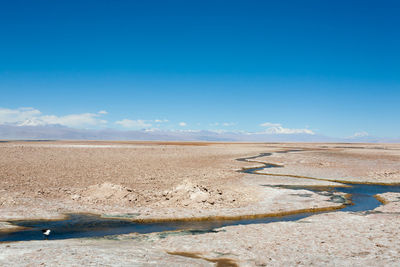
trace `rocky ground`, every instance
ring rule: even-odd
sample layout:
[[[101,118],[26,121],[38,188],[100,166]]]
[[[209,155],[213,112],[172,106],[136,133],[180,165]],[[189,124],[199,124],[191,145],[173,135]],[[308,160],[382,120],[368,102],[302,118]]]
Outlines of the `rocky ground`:
[[[332,201],[332,197],[306,190],[294,190],[272,187],[268,185],[312,185],[317,186],[338,185],[337,181],[355,181],[389,183],[400,182],[400,145],[332,144],[243,144],[179,143],[94,142],[7,142],[0,145],[0,220],[26,218],[50,218],[59,217],[66,212],[91,212],[109,215],[137,213],[139,219],[191,218],[217,216],[236,216],[275,213],[305,209],[336,207],[343,204]],[[398,254],[400,249],[398,224],[400,208],[399,195],[394,193],[386,193],[379,196],[384,205],[369,213],[351,213],[339,212],[317,215],[295,222],[284,222],[225,227],[217,233],[194,235],[182,233],[168,233],[143,235],[131,234],[111,238],[21,242],[0,244],[0,265],[158,265],[185,265],[190,266],[227,265],[253,266],[314,265],[399,265]],[[300,148],[301,152],[279,153],[254,160],[284,165],[262,171],[270,175],[243,174],[236,171],[244,167],[257,166],[261,163],[238,162],[236,158],[256,155],[263,152],[272,152]],[[331,180],[331,181],[289,177],[284,174]],[[4,230],[8,225],[3,222],[0,226]]]

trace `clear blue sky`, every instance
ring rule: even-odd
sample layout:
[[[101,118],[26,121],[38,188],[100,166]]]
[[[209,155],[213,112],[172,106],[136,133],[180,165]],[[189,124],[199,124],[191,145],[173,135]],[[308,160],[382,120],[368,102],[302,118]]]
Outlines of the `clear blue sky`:
[[[108,122],[97,127],[123,128],[116,121],[141,119],[146,124],[165,129],[214,129],[262,131],[261,122],[280,123],[283,127],[299,129],[307,128],[316,133],[337,137],[350,136],[357,132],[367,132],[372,136],[400,137],[400,5],[399,1],[218,1],[110,1],[95,0],[77,1],[48,0],[22,1],[0,1],[0,108],[14,110],[23,107],[31,107],[40,111],[42,115],[67,116],[71,114],[94,113],[105,109],[108,113],[100,116]],[[168,119],[158,126],[154,119]]]

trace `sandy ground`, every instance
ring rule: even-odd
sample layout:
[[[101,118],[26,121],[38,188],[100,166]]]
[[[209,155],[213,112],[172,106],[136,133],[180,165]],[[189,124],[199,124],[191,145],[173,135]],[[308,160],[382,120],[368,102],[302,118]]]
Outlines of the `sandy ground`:
[[[66,212],[91,212],[103,214],[139,213],[138,219],[192,218],[215,216],[237,216],[337,206],[342,204],[332,202],[329,197],[306,190],[302,191],[267,187],[270,185],[337,185],[333,181],[352,181],[386,183],[400,182],[400,145],[334,144],[243,144],[120,142],[7,142],[0,145],[0,220],[26,218],[54,218]],[[220,232],[192,236],[180,233],[139,235],[134,234],[110,238],[51,241],[37,241],[0,244],[0,265],[120,265],[151,265],[212,266],[221,258],[220,265],[237,263],[241,266],[336,265],[367,265],[382,266],[399,264],[400,234],[398,227],[400,207],[399,194],[387,193],[379,196],[386,204],[367,214],[337,212],[312,216],[300,221],[225,227]],[[274,153],[269,157],[259,158],[255,160],[283,165],[285,167],[268,169],[262,172],[279,175],[256,175],[237,173],[238,169],[261,164],[240,162],[234,159],[262,153],[287,150],[301,148],[301,152]],[[284,174],[317,178],[322,180],[288,177]],[[192,253],[185,256],[171,255],[166,252]]]
[[[258,145],[226,145],[188,144],[182,145],[166,144],[129,144],[94,142],[83,144],[73,142],[39,143],[17,143],[13,142],[0,145],[0,218],[17,218],[28,215],[32,217],[51,217],[63,212],[94,212],[98,213],[113,212],[139,212],[145,214],[149,211],[177,208],[183,209],[190,205],[190,209],[203,210],[244,206],[258,199],[238,182],[241,175],[235,171],[246,165],[235,160],[235,158],[246,155],[253,155],[265,150]]]
[[[288,210],[322,207],[338,205],[315,193],[310,199],[301,198],[282,189],[262,187],[259,184],[268,184],[268,180],[254,182],[260,177],[253,178],[237,172],[243,167],[260,165],[236,161],[236,158],[256,155],[259,153],[285,150],[285,146],[261,144],[164,143],[80,142],[10,142],[0,144],[0,219],[41,218],[56,218],[67,212],[88,212],[104,214],[139,213],[138,219],[250,215]],[[332,184],[327,182],[305,181],[300,184]]]
[[[285,166],[281,168],[266,169],[261,173],[285,174],[334,180],[343,181],[368,182],[375,183],[400,183],[400,163],[399,159],[400,151],[400,147],[397,145],[376,146],[372,145],[356,145],[352,144],[351,146],[330,146],[323,149],[289,153],[283,154],[274,154],[270,157],[265,157],[258,160]]]

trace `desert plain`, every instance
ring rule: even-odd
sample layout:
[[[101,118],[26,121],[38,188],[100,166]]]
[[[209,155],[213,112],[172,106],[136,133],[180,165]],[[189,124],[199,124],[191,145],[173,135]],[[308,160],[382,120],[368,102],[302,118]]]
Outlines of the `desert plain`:
[[[23,219],[60,219],[69,213],[91,213],[110,218],[114,217],[145,222],[150,221],[191,220],[205,221],[217,218],[234,219],[268,216],[308,211],[316,214],[299,220],[227,226],[212,231],[194,235],[184,231],[157,232],[146,234],[131,233],[122,235],[89,238],[10,242],[0,242],[0,266],[53,266],[58,265],[85,266],[269,266],[315,265],[320,266],[392,266],[400,264],[400,193],[389,192],[376,196],[383,204],[370,211],[344,212],[339,209],[351,202],[351,196],[338,192],[329,193],[307,190],[307,186],[318,187],[345,187],[352,183],[381,184],[400,184],[400,144],[246,143],[95,141],[0,141],[0,231],[12,231],[18,229],[8,221]],[[247,168],[259,167],[269,163],[272,167],[258,170],[254,173],[242,172]],[[256,158],[260,153],[271,153]],[[289,186],[304,187],[299,190]]]

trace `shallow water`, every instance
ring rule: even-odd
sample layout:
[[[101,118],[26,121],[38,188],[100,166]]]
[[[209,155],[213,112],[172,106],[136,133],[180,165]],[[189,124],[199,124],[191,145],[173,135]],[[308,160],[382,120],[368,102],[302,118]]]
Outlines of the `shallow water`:
[[[351,187],[336,188],[336,190],[342,192],[347,193],[352,195],[351,198],[354,205],[347,206],[340,211],[351,211],[355,212],[362,211],[366,211],[373,210],[383,204],[374,197],[376,194],[380,194],[388,192],[400,192],[400,186],[396,185],[375,185],[367,184],[369,185],[363,184],[347,184]]]
[[[41,229],[51,229],[52,231],[49,239],[53,240],[58,239],[93,237],[100,237],[110,235],[115,235],[126,234],[135,232],[141,234],[157,232],[183,230],[188,234],[200,234],[210,232],[214,232],[218,228],[231,225],[278,222],[279,221],[292,221],[304,218],[314,214],[313,212],[304,213],[279,217],[268,217],[256,219],[230,220],[185,221],[173,221],[153,223],[139,223],[128,220],[110,219],[106,219],[96,215],[82,214],[69,214],[66,219],[57,221],[36,220],[14,221],[13,224],[30,228],[8,233],[0,233],[0,242],[9,241],[44,240]]]
[[[286,221],[295,221],[313,215],[327,211],[320,212],[306,212],[282,216],[265,217],[261,218],[222,220],[186,221],[175,221],[144,223],[135,222],[131,220],[123,219],[119,219],[103,218],[97,215],[85,214],[68,214],[66,219],[60,220],[31,220],[9,221],[13,224],[27,228],[11,232],[0,232],[0,242],[39,240],[43,239],[41,229],[51,229],[52,231],[49,239],[60,239],[94,237],[101,237],[109,235],[117,235],[131,233],[147,233],[182,230],[187,234],[199,234],[209,232],[213,232],[218,228],[231,225],[240,225]],[[340,211],[350,211],[355,212],[372,210],[381,205],[381,204],[373,195],[389,192],[400,192],[400,186],[396,185],[377,185],[367,184],[347,183],[348,187],[287,186],[275,186],[293,189],[306,189],[320,194],[331,195],[334,202],[341,201],[341,199],[333,196],[334,191],[351,194],[353,205],[347,205]],[[242,172],[251,173],[267,168],[277,167],[277,165],[269,164],[265,164],[262,167],[256,168],[243,169]],[[264,153],[257,156],[238,159],[240,161],[246,161],[270,155],[272,153]],[[282,153],[293,152],[291,151],[286,151]],[[307,197],[304,193],[302,196]]]
[[[400,185],[383,185],[365,184],[349,183],[345,183],[349,187],[339,187],[317,186],[288,186],[284,185],[280,186],[272,186],[275,187],[279,187],[288,189],[299,190],[307,190],[322,194],[326,194],[330,192],[342,192],[347,194],[351,194],[351,198],[352,204],[340,209],[340,211],[347,211],[356,212],[373,210],[383,204],[375,198],[375,195],[384,193],[389,192],[400,192]]]

